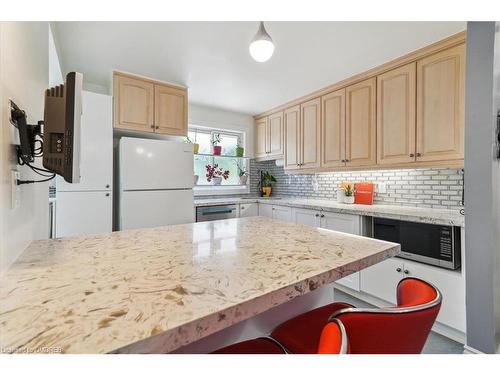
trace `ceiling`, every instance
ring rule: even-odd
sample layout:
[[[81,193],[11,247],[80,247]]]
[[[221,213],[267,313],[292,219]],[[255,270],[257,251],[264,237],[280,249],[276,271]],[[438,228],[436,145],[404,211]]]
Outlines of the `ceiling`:
[[[104,86],[110,91],[112,70],[121,70],[188,86],[190,102],[248,114],[256,114],[356,74],[465,29],[466,22],[266,22],[266,27],[276,46],[274,55],[268,62],[260,63],[253,61],[248,52],[248,45],[257,30],[258,22],[56,22],[54,28],[63,74],[73,70],[83,72],[87,84]]]

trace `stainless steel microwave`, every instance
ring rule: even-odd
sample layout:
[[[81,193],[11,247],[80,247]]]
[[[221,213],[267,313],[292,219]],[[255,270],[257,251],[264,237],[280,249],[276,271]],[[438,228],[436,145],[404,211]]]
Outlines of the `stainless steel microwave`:
[[[402,258],[408,259],[449,269],[458,269],[461,265],[461,253],[460,228],[452,226],[420,223],[381,218],[373,218],[373,237],[379,239],[399,243],[401,244],[401,252],[398,256]]]

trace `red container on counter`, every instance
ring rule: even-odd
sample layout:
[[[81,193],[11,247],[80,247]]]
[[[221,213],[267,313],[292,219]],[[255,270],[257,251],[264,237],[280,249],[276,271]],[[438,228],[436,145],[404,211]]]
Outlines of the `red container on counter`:
[[[355,183],[355,204],[364,204],[371,205],[373,204],[374,192],[374,184],[372,183]]]

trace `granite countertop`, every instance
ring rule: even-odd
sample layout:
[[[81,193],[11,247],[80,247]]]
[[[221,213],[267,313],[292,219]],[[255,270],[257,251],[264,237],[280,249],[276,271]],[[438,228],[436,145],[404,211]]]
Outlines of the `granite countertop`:
[[[101,235],[34,241],[0,280],[0,346],[4,352],[30,352],[48,349],[65,353],[146,352],[169,352],[269,309],[399,253],[400,245],[392,243],[260,217],[243,218],[118,232]]]
[[[459,209],[454,210],[414,207],[397,205],[375,204],[371,205],[351,204],[338,203],[334,200],[307,199],[293,198],[262,198],[258,197],[248,198],[232,198],[199,199],[195,199],[195,206],[199,207],[204,206],[228,204],[249,203],[260,203],[310,209],[318,209],[330,212],[346,213],[367,216],[380,217],[434,224],[459,226],[463,228],[465,223],[464,216],[460,214]]]

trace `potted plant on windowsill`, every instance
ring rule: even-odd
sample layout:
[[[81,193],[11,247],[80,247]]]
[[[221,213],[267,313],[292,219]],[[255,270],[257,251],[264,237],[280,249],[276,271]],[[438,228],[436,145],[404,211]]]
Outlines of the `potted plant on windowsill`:
[[[238,168],[238,173],[239,177],[240,185],[245,185],[247,184],[248,176],[248,172],[242,168],[240,166],[236,161],[237,170]]]
[[[194,143],[187,135],[184,139],[184,142],[187,143],[191,143],[193,146],[193,154],[198,154],[199,150],[199,144],[196,143],[196,131],[195,134],[195,138]]]
[[[216,133],[214,133],[212,139],[213,151],[213,155],[219,156],[221,153],[222,148],[219,144],[221,143],[221,138],[220,134]]]
[[[207,182],[212,182],[213,180],[213,185],[221,185],[222,179],[227,180],[229,177],[229,170],[222,170],[224,169],[218,167],[218,164],[210,165],[209,163],[207,166],[206,164],[206,169],[207,173],[206,174]]]
[[[263,196],[268,198],[271,194],[272,190],[272,185],[277,182],[276,181],[275,177],[272,175],[267,171],[263,172],[262,170],[261,172],[261,176],[259,184],[261,187],[261,191]]]
[[[244,149],[238,141],[238,143],[236,149],[236,156],[239,157],[243,157],[244,155]]]

